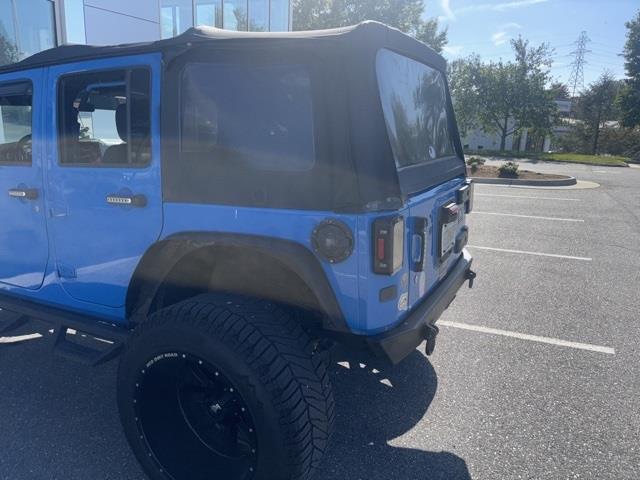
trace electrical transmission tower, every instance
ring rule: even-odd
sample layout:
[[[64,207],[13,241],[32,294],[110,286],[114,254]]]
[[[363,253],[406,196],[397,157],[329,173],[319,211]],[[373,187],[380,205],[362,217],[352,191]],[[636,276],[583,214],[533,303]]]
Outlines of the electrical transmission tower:
[[[575,43],[576,49],[569,54],[574,55],[574,59],[571,65],[572,69],[570,75],[568,85],[571,90],[572,98],[575,97],[576,91],[584,87],[584,77],[583,66],[587,63],[584,56],[592,51],[586,49],[587,44],[590,40],[587,35],[586,31],[582,31]]]

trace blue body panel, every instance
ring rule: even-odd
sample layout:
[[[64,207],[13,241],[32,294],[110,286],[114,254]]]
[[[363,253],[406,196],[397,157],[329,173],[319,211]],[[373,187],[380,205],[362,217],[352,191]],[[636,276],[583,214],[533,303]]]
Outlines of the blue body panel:
[[[161,55],[157,53],[73,63],[18,74],[17,78],[33,75],[42,81],[34,89],[33,145],[34,155],[31,177],[40,175],[42,185],[40,198],[22,207],[17,200],[9,204],[15,210],[16,206],[36,210],[42,222],[41,229],[31,225],[30,235],[42,232],[34,241],[22,245],[13,253],[10,241],[0,243],[0,274],[0,290],[72,310],[97,316],[118,323],[126,323],[124,306],[129,282],[142,255],[159,238],[162,228],[162,210],[159,117],[160,101]],[[114,167],[71,167],[59,165],[57,134],[57,87],[60,76],[72,73],[139,67],[151,68],[152,162],[146,168]],[[23,269],[28,263],[19,259],[31,249],[50,249],[51,253],[41,266],[40,272],[29,271],[29,289],[6,279],[2,269],[10,265],[2,256],[18,258]],[[149,205],[142,209],[106,205],[106,195],[129,192],[146,195]],[[0,75],[0,83],[13,80],[14,74]],[[11,228],[12,235],[19,231],[17,226]],[[15,170],[27,167],[4,167]],[[9,179],[16,184],[18,176]]]
[[[374,274],[371,267],[373,255],[371,233],[375,219],[389,213],[382,214],[378,213],[359,216],[358,241],[357,253],[359,258],[359,288],[362,307],[358,319],[349,319],[349,323],[354,332],[366,334],[376,334],[391,328],[403,319],[414,306],[434,289],[442,278],[452,267],[461,254],[452,254],[441,264],[436,250],[438,245],[437,237],[438,213],[441,206],[455,199],[455,192],[464,182],[464,178],[455,178],[436,187],[410,198],[403,208],[397,212],[405,220],[405,237],[403,267],[391,276]],[[409,267],[412,248],[412,217],[424,217],[429,219],[429,223],[427,241],[428,245],[423,272],[413,272]],[[398,294],[394,301],[380,302],[379,297],[380,289],[396,285]],[[406,295],[406,304],[402,299]]]
[[[161,189],[160,118],[161,59],[159,53],[81,62],[0,76],[0,83],[29,77],[34,83],[33,167],[0,167],[0,189],[12,188],[22,183],[39,188],[42,194],[36,202],[22,202],[8,197],[0,190],[0,207],[5,218],[0,227],[0,290],[126,325],[125,303],[128,285],[144,253],[158,241],[181,232],[219,232],[263,236],[293,241],[311,250],[311,237],[314,227],[327,218],[338,219],[354,231],[355,245],[353,254],[343,262],[332,264],[319,259],[349,327],[355,334],[374,334],[390,328],[400,322],[410,309],[432,290],[451,267],[457,255],[439,263],[437,252],[437,216],[441,206],[454,198],[463,178],[454,179],[413,197],[397,212],[354,214],[301,210],[267,209],[183,203],[163,203]],[[152,161],[147,167],[61,167],[58,156],[57,127],[57,84],[61,76],[76,72],[127,68],[146,65],[152,71]],[[372,223],[377,217],[399,213],[406,220],[403,268],[391,276],[377,275],[372,272]],[[428,252],[423,273],[411,272],[409,266],[412,236],[410,220],[413,215],[429,218]],[[106,204],[106,196],[121,193],[144,194],[149,202],[145,208],[115,206]],[[397,285],[397,298],[381,303],[380,289]]]
[[[179,203],[165,203],[164,208],[165,225],[162,234],[163,238],[181,232],[203,231],[233,233],[263,236],[289,240],[300,244],[311,250],[311,240],[312,230],[323,220],[329,217],[342,221],[355,232],[358,224],[357,215],[342,215],[329,212],[320,212],[297,210],[246,208],[240,208],[225,206]],[[352,255],[342,263],[332,265],[322,260],[321,264],[335,293],[344,315],[348,319],[355,319],[359,318],[358,269],[357,255]]]
[[[42,117],[42,109],[46,104],[43,97],[42,88],[44,81],[42,70],[29,70],[0,76],[0,87],[17,83],[30,82],[33,89],[32,130],[32,165],[18,165],[0,164],[0,247],[0,285],[4,284],[31,290],[37,289],[42,285],[49,255],[43,189],[43,163],[45,159],[45,153],[42,142],[38,141],[44,136]],[[16,188],[37,189],[39,197],[35,200],[18,199],[10,197],[7,192]]]
[[[56,66],[49,68],[48,95],[55,100],[58,80],[63,75],[91,70],[120,69],[142,66],[151,68],[152,89],[151,162],[147,167],[139,168],[126,165],[107,167],[79,166],[62,166],[59,161],[56,142],[50,142],[47,171],[47,185],[52,244],[62,287],[72,297],[78,300],[116,308],[124,306],[129,282],[140,259],[150,245],[159,238],[162,227],[162,210],[159,113],[160,105],[160,54],[124,57]],[[144,195],[148,201],[145,208],[126,207],[107,204],[106,197],[115,194],[124,195],[129,194]],[[57,114],[52,100],[46,114],[47,125],[53,126],[53,132],[57,131]]]
[[[408,204],[409,212],[411,217],[428,218],[427,258],[426,258],[423,272],[410,272],[409,284],[410,288],[408,303],[409,308],[413,307],[431,291],[435,288],[440,281],[451,269],[456,261],[463,253],[452,253],[443,260],[440,260],[439,243],[439,216],[441,207],[449,203],[456,202],[456,190],[460,188],[464,182],[464,178],[456,178],[442,184],[428,191],[411,198]],[[461,217],[458,232],[464,222],[464,212],[461,208]],[[413,231],[408,228],[407,235],[410,246]]]

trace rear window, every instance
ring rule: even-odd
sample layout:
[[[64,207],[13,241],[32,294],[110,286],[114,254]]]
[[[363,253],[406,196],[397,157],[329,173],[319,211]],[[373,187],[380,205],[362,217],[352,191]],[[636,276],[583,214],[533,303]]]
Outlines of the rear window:
[[[385,49],[378,51],[376,66],[380,95],[384,116],[397,168],[433,162],[455,154],[449,123],[445,82],[442,73],[426,65]]]
[[[300,65],[192,64],[186,67],[182,82],[181,149],[183,158],[249,170],[286,171],[303,171],[312,168],[315,159],[311,80],[307,69]]]

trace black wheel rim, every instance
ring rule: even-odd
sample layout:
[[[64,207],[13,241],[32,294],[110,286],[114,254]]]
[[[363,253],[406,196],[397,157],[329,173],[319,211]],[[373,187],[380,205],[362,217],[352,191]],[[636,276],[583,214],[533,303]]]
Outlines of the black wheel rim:
[[[135,420],[146,454],[166,477],[175,480],[213,480],[218,479],[241,480],[253,478],[257,459],[257,438],[253,419],[247,406],[236,387],[220,369],[196,356],[179,352],[170,352],[157,356],[146,364],[137,377],[134,399]]]

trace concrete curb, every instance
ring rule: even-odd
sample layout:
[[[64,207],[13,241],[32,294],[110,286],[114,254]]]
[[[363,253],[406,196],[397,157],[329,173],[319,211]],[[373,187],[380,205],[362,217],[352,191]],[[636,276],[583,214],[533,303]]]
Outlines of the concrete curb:
[[[505,157],[487,156],[472,154],[465,154],[465,159],[468,157],[477,157],[492,161],[498,161],[502,162],[513,161],[517,163],[527,164],[548,163],[552,164],[577,165],[581,165],[605,167],[623,168],[630,167],[633,162],[626,162],[622,165],[618,164],[598,163],[585,162],[544,159],[540,159],[514,156],[515,157]]]
[[[582,165],[593,166],[606,167],[621,168],[625,168],[629,167],[629,163],[619,164],[596,163],[580,162],[570,162],[559,160],[539,160],[535,163],[542,162],[561,164],[568,165]],[[533,161],[529,163],[534,163]]]
[[[499,178],[470,177],[475,183],[482,184],[497,184],[502,185],[525,186],[539,186],[543,187],[562,186],[571,186],[577,184],[577,179],[574,177],[570,177],[559,179],[521,179]]]

